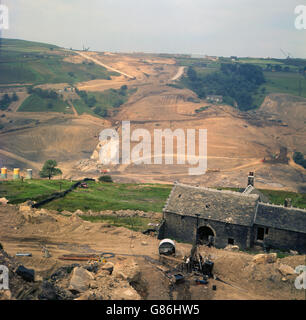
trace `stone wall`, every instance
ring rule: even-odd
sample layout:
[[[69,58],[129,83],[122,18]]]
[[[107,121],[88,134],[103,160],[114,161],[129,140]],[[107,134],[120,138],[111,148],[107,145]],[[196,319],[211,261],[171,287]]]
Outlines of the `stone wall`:
[[[250,240],[252,237],[252,232],[251,228],[244,226],[236,225],[215,221],[204,219],[199,218],[198,227],[207,226],[211,228],[215,235],[215,246],[219,248],[223,248],[227,246],[229,237],[230,238],[234,239],[234,244],[237,244],[240,248],[244,249],[250,246]],[[163,229],[163,237],[190,243],[194,243],[196,236],[197,217],[179,215],[165,211],[164,215],[165,219],[165,223]]]
[[[268,233],[265,237],[264,241],[265,245],[273,249],[279,249],[287,251],[290,250],[295,250],[299,252],[300,253],[306,253],[306,234],[290,231],[271,228],[270,227]]]

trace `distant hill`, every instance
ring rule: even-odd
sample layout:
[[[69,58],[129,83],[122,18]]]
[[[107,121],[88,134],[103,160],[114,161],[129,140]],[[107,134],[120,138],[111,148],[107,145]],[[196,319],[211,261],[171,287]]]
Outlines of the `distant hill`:
[[[0,49],[0,84],[31,84],[35,85],[49,83],[68,83],[73,84],[77,82],[98,79],[110,79],[110,76],[115,74],[98,65],[87,63],[82,63],[78,64],[65,61],[70,57],[76,54],[54,45],[28,41],[11,39],[2,39]]]

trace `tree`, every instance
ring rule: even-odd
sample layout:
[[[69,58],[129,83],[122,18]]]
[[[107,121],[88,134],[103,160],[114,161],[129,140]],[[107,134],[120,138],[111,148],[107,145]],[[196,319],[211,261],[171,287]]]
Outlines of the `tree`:
[[[62,174],[62,171],[58,168],[56,168],[57,164],[58,163],[54,160],[47,160],[44,165],[42,169],[39,173],[41,178],[48,178],[49,180],[54,176],[56,176]]]
[[[97,179],[101,182],[105,182],[112,183],[113,181],[110,175],[104,175],[102,176],[101,176]]]
[[[190,67],[189,67],[187,71],[187,75],[191,82],[193,82],[197,80],[198,79],[197,74],[197,73],[194,68]]]

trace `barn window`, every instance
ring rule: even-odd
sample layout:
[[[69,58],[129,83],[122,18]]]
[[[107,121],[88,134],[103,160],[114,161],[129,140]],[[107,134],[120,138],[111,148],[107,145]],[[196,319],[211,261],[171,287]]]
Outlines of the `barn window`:
[[[266,228],[265,231],[266,236],[269,232],[269,228]]]
[[[230,245],[234,245],[234,239],[232,238],[228,238],[228,244]]]
[[[257,230],[257,240],[263,241],[264,239],[265,229],[260,227],[258,227]]]

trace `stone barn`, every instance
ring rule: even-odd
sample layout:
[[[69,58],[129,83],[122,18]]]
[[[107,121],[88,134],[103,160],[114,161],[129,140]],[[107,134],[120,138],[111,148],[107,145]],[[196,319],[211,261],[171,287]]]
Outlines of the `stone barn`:
[[[214,245],[218,248],[225,248],[228,244],[237,245],[242,249],[250,248],[256,245],[272,249],[295,250],[301,253],[306,253],[306,210],[281,206],[265,203],[266,199],[259,190],[250,185],[241,193],[186,185],[175,183],[163,212],[163,222],[159,231],[159,239],[168,238],[194,244],[197,236],[200,243],[205,244],[212,240]]]

